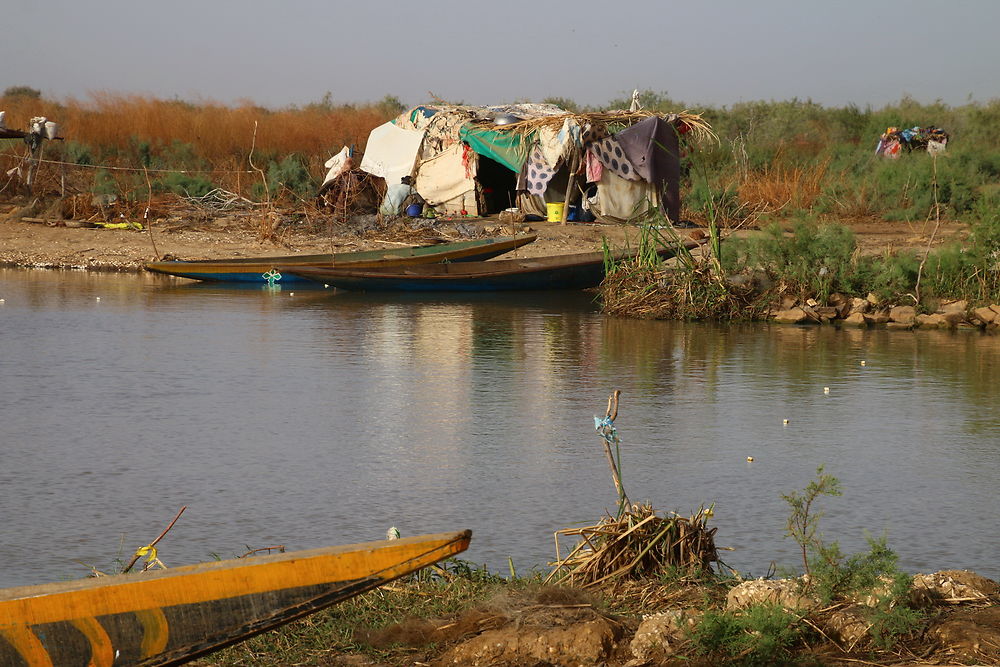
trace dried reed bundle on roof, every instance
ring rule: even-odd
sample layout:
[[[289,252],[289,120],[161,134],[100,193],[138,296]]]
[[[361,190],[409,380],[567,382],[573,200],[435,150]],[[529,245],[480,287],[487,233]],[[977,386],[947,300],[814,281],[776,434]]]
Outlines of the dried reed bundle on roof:
[[[535,117],[503,125],[494,125],[491,121],[479,119],[475,123],[496,130],[526,135],[543,128],[559,129],[568,117],[581,126],[619,124],[623,126],[630,126],[652,116],[658,115],[669,120],[674,120],[687,126],[696,142],[710,141],[719,141],[708,123],[699,115],[685,111],[674,114],[659,114],[649,111],[641,110],[636,112],[622,111],[592,112],[579,114],[573,113]]]
[[[676,568],[694,572],[712,569],[710,564],[718,560],[714,539],[716,528],[708,528],[706,524],[712,513],[710,509],[701,508],[693,517],[687,518],[676,515],[660,517],[649,504],[634,505],[617,518],[607,516],[596,525],[579,528],[556,531],[557,559],[547,581],[588,587],[628,580],[656,577]],[[582,539],[565,558],[560,558],[558,544],[559,536],[578,536]]]

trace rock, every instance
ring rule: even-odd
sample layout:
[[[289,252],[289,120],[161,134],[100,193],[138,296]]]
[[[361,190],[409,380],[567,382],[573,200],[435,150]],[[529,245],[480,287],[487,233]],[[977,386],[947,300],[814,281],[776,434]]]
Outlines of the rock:
[[[853,312],[841,321],[842,325],[858,327],[867,327],[868,325],[865,316],[862,312]]]
[[[832,307],[836,309],[838,313],[837,318],[845,318],[852,310],[852,299],[840,293],[834,293],[829,298],[827,302],[829,307]],[[863,300],[858,300],[866,304],[868,303]]]
[[[816,308],[819,304],[815,299],[811,298],[808,298],[805,304],[812,308]]]
[[[992,310],[999,316],[1000,316],[1000,305],[992,304],[988,307]]]
[[[860,606],[855,605],[844,609],[836,610],[823,619],[822,628],[824,633],[842,645],[849,651],[863,640],[867,638],[870,625],[865,619],[864,613]]]
[[[952,310],[939,313],[940,314],[946,326],[951,327],[956,327],[965,322],[966,319],[965,310]]]
[[[794,307],[799,301],[793,297],[789,296],[784,296],[781,300],[781,310],[788,310]]]
[[[507,665],[513,667],[526,667],[538,665],[597,665],[605,663],[611,655],[617,635],[616,629],[606,619],[600,618],[563,627],[550,628],[535,626],[512,627],[487,631],[447,651],[436,663],[440,664],[469,665]]]
[[[821,307],[814,308],[815,311],[823,322],[828,322],[840,318],[841,316],[839,309],[833,306],[825,306]]]
[[[927,630],[927,636],[935,641],[941,649],[953,657],[964,661],[968,660],[978,665],[991,664],[995,665],[1000,657],[1000,608],[994,606],[980,609],[964,610],[951,616],[946,620]]]
[[[809,320],[816,322],[821,322],[821,318],[813,306],[812,306],[807,303],[799,307],[806,314]]]
[[[864,317],[868,325],[872,326],[883,325],[889,321],[889,311],[884,309],[864,314]]]
[[[976,601],[1000,598],[1000,584],[974,572],[963,570],[949,570],[928,574],[914,575],[911,596],[915,604],[939,604]]]
[[[794,307],[790,309],[780,311],[772,316],[772,318],[775,322],[782,323],[789,323],[793,324],[800,323],[810,318],[805,311],[799,307]]]
[[[985,326],[995,322],[1000,317],[1000,313],[996,312],[990,307],[981,307],[975,309],[973,312],[976,318],[978,318]]]
[[[509,224],[517,224],[525,222],[525,214],[516,209],[508,209],[499,213],[498,218],[498,222]]]
[[[955,301],[943,302],[942,303],[938,310],[943,313],[960,312],[964,315],[967,310],[967,301],[963,300],[959,300]]]
[[[850,306],[850,313],[866,313],[870,309],[871,305],[867,300],[855,297],[851,299]]]
[[[918,314],[916,317],[917,326],[930,328],[934,327],[949,326],[943,315],[936,313],[931,314]]]
[[[911,322],[907,323],[901,322],[890,321],[885,324],[887,329],[900,330],[910,330],[916,327],[916,322]]]
[[[785,579],[775,580],[765,580],[761,579],[744,582],[731,589],[727,596],[726,609],[731,610],[737,610],[764,603],[778,604],[787,609],[800,609],[819,606],[819,600],[802,592],[802,581]]]
[[[915,321],[916,311],[914,307],[910,306],[895,306],[889,310],[889,317],[890,321],[902,324],[913,325]]]
[[[880,304],[882,300],[878,296],[873,293],[869,293],[865,299],[869,304],[876,306]]]
[[[661,662],[673,655],[675,651],[675,645],[680,643],[685,637],[685,633],[696,624],[699,613],[672,609],[657,613],[645,615],[630,644],[630,648],[637,661],[644,662]]]

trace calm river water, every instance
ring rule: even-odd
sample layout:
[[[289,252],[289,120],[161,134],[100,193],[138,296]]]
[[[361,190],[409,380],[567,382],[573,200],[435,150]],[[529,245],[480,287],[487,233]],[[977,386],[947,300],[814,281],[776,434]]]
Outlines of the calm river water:
[[[391,525],[406,535],[471,528],[475,536],[465,559],[505,572],[509,556],[519,573],[545,568],[555,555],[553,531],[597,521],[616,502],[613,485],[593,422],[614,389],[623,391],[617,426],[623,442],[624,482],[631,498],[686,515],[712,502],[724,561],[745,573],[764,574],[771,562],[796,567],[797,547],[783,532],[788,509],[780,494],[805,487],[820,464],[842,481],[844,495],[822,500],[821,532],[848,552],[866,549],[865,531],[887,537],[909,572],[965,567],[1000,579],[1000,338],[975,332],[896,332],[767,325],[723,326],[609,319],[582,293],[475,296],[373,296],[298,287],[237,289],[177,282],[152,276],[0,268],[0,587],[86,576],[86,563],[106,571],[157,536],[182,505],[188,510],[159,546],[166,565],[180,565],[279,544],[295,549],[382,539]]]

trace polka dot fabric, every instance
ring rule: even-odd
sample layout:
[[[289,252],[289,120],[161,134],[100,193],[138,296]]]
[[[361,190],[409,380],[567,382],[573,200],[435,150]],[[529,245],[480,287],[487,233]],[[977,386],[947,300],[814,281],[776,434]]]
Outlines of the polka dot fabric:
[[[617,175],[627,180],[634,181],[642,180],[628,159],[618,141],[612,137],[606,137],[593,143],[591,148],[605,168],[610,170]]]
[[[543,195],[547,188],[549,182],[555,174],[555,169],[547,165],[542,156],[541,149],[536,145],[531,152],[526,167],[526,187],[529,193],[535,195]]]

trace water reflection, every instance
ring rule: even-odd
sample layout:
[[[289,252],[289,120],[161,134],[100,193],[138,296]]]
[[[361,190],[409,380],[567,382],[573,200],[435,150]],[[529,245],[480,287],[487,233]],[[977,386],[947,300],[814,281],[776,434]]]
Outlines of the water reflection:
[[[623,439],[624,479],[632,498],[685,514],[714,501],[719,542],[737,549],[723,557],[739,569],[762,573],[771,560],[795,566],[795,545],[782,538],[787,512],[779,494],[805,486],[821,463],[844,482],[845,497],[829,499],[821,530],[848,550],[864,548],[863,529],[884,530],[908,570],[967,567],[1000,577],[993,558],[1000,510],[991,473],[1000,462],[997,337],[970,332],[896,332],[761,325],[719,326],[603,318],[587,294],[367,295],[299,285],[274,290],[188,283],[160,277],[0,269],[0,390],[0,512],[0,586],[83,574],[71,557],[109,568],[124,532],[126,550],[148,542],[182,504],[190,507],[165,544],[162,558],[171,566],[279,542],[295,548],[377,539],[393,524],[406,534],[471,527],[476,532],[469,558],[501,568],[509,554],[521,571],[551,560],[553,531],[581,521],[592,522],[614,504],[614,492],[592,420],[615,387],[624,391],[618,426]]]

